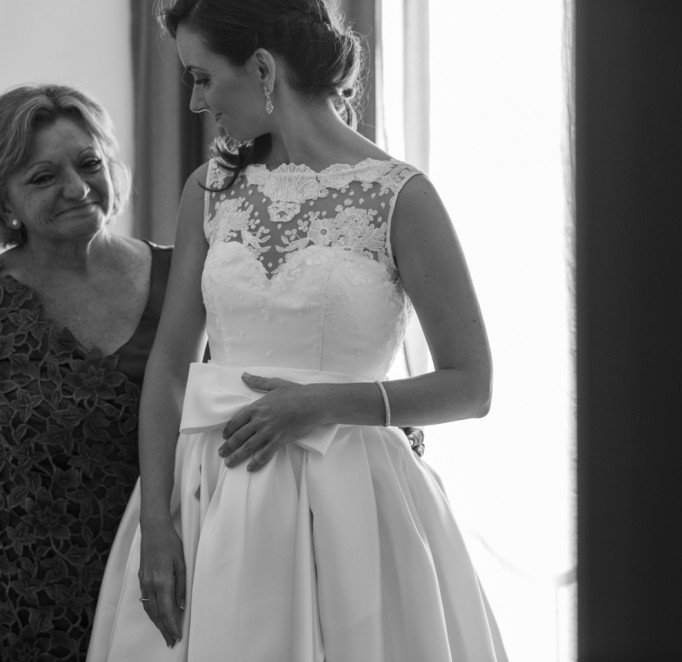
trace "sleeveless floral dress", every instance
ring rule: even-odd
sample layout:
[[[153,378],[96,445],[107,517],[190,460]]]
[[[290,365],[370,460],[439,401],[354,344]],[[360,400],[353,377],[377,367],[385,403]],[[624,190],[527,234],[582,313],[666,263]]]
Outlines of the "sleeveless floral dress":
[[[0,659],[4,662],[73,662],[85,659],[100,585],[111,545],[138,475],[137,442],[137,415],[141,382],[147,357],[156,331],[169,270],[171,249],[152,245],[152,267],[150,291],[144,313],[132,337],[117,352],[106,356],[97,350],[87,351],[67,329],[59,327],[45,315],[36,292],[8,275],[0,277],[0,595]]]

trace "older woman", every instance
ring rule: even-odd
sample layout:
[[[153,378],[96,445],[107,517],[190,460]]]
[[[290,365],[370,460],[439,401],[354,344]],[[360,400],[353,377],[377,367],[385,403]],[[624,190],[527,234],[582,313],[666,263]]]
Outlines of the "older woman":
[[[96,102],[76,90],[61,86],[24,86],[0,95],[0,244],[10,248],[0,254],[0,593],[0,650],[5,660],[79,660],[86,652],[97,595],[113,538],[138,474],[137,445],[137,415],[140,386],[165,293],[171,250],[111,233],[110,222],[125,205],[129,191],[129,174],[119,159],[109,117]]]

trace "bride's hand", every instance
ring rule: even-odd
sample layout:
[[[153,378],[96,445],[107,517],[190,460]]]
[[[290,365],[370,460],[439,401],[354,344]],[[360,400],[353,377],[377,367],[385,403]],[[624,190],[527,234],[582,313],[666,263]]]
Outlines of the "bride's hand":
[[[264,466],[281,447],[300,438],[321,422],[318,407],[311,406],[310,392],[307,386],[276,378],[265,378],[244,373],[241,380],[253,390],[267,393],[263,397],[238,412],[228,423],[222,432],[225,442],[218,451],[228,467],[232,468],[253,456],[246,468],[250,471],[255,471]]]
[[[157,524],[142,528],[140,569],[138,575],[140,583],[142,605],[149,617],[162,634],[168,646],[172,648],[181,638],[182,630],[182,619],[185,597],[185,566],[182,542],[172,524]]]

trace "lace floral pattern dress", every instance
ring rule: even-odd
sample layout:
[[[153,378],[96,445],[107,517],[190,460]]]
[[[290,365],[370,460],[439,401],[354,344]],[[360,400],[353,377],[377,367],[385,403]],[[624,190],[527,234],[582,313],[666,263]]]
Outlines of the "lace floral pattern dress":
[[[209,246],[201,281],[212,361],[190,366],[177,447],[171,513],[183,544],[188,577],[182,641],[170,650],[139,604],[139,490],[135,490],[111,555],[101,593],[89,658],[93,662],[122,662],[135,659],[158,662],[506,662],[498,632],[437,476],[410,448],[407,438],[396,428],[327,424],[280,449],[259,472],[247,472],[246,463],[228,470],[217,453],[226,420],[259,396],[241,382],[242,371],[304,383],[365,382],[384,378],[400,346],[412,310],[390,248],[391,217],[402,186],[419,172],[404,162],[368,159],[357,165],[334,165],[318,173],[305,166],[283,165],[271,171],[263,165],[249,165],[227,189],[226,174],[214,161],[209,164],[203,228]]]
[[[8,275],[0,277],[0,595],[0,660],[8,662],[72,662],[85,659],[101,579],[115,533],[139,473],[137,457],[137,415],[141,381],[161,309],[170,260],[170,249],[152,246],[152,273],[150,294],[141,320],[132,338],[114,354],[104,355],[97,350],[86,351],[68,329],[58,327],[45,315],[35,292]]]

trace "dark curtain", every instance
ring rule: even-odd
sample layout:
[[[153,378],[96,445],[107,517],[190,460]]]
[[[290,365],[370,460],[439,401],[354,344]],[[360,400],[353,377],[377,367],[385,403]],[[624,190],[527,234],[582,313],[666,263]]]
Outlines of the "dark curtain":
[[[197,115],[190,112],[188,107],[191,89],[181,81],[182,70],[175,49],[174,40],[161,36],[153,12],[154,0],[130,0],[132,19],[131,31],[133,56],[135,145],[133,171],[133,233],[136,237],[150,239],[162,244],[172,244],[174,240],[177,209],[184,181],[191,172],[208,158],[207,148],[216,131],[212,118],[206,114]],[[375,134],[375,105],[374,101],[375,67],[374,47],[375,39],[375,0],[341,0],[340,7],[357,32],[367,37],[368,51],[366,90],[363,118],[359,130],[373,141]]]
[[[682,287],[682,6],[682,2],[666,0],[576,0],[577,205],[578,492],[579,658],[581,662],[670,662],[682,660]]]
[[[376,140],[376,97],[375,93],[377,77],[376,72],[376,55],[377,39],[379,32],[378,11],[380,7],[380,0],[340,0],[339,6],[344,16],[356,32],[364,38],[367,49],[366,76],[364,80],[365,93],[361,120],[358,127],[359,132],[372,141]]]
[[[182,188],[188,175],[207,158],[207,146],[214,134],[207,117],[189,112],[191,88],[181,81],[182,68],[176,53],[174,40],[161,35],[153,11],[154,0],[131,0],[132,22],[131,26],[134,87],[134,137],[135,141],[133,191],[133,235],[163,244],[172,244],[174,240],[176,216]]]

